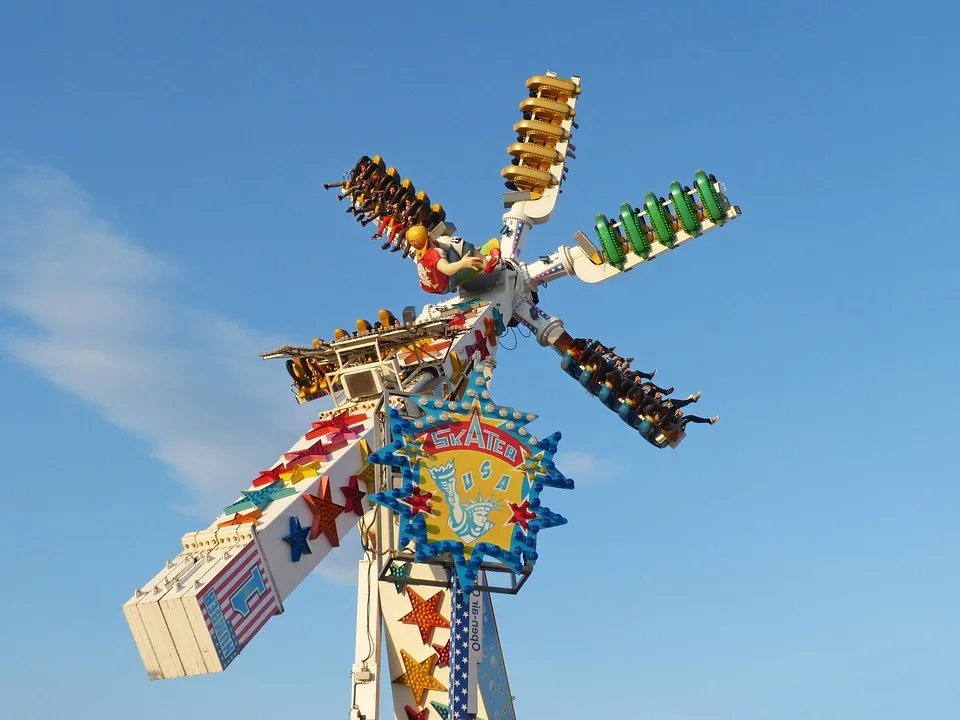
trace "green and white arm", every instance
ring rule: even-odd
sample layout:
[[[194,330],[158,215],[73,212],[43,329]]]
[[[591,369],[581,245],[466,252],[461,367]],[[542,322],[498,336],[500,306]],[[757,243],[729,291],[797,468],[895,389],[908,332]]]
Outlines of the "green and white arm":
[[[559,278],[574,275],[585,282],[598,283],[622,274],[645,262],[682,245],[740,216],[740,210],[727,199],[722,183],[701,169],[696,175],[693,188],[683,186],[677,181],[672,182],[668,198],[658,197],[652,192],[647,193],[642,207],[632,207],[630,203],[623,203],[615,220],[598,213],[594,227],[598,242],[593,241],[580,230],[574,236],[576,246],[562,246],[555,252],[526,265],[527,285],[532,288],[544,286]]]

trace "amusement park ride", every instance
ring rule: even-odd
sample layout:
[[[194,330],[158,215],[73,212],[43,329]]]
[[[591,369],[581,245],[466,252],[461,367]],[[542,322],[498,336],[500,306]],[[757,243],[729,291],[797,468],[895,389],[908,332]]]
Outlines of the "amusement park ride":
[[[230,665],[311,571],[358,525],[365,556],[360,560],[356,651],[349,713],[353,720],[478,718],[504,720],[516,718],[490,596],[518,593],[536,565],[539,532],[567,521],[541,503],[544,488],[572,489],[574,484],[553,464],[560,433],[535,437],[528,426],[537,416],[495,403],[488,388],[500,335],[520,324],[560,355],[561,368],[654,447],[679,446],[688,422],[715,422],[682,412],[700,396],[676,399],[603,343],[568,335],[561,320],[540,308],[538,290],[567,275],[594,284],[616,277],[740,216],[715,177],[698,170],[692,188],[672,181],[667,198],[648,192],[640,208],[623,202],[615,219],[596,215],[596,243],[579,231],[574,244],[524,262],[520,259],[528,230],[549,220],[575,148],[571,142],[581,81],[549,73],[530,78],[504,176],[507,188],[500,236],[477,248],[457,236],[442,207],[377,157],[362,157],[336,186],[346,208],[389,249],[415,261],[423,290],[454,297],[395,315],[382,309],[374,323],[358,319],[355,332],[336,330],[331,341],[316,339],[308,346],[283,346],[261,357],[285,359],[299,403],[329,396],[333,404],[270,468],[261,471],[208,528],[182,537],[182,551],[124,605],[124,612],[150,679],[216,673]],[[384,633],[394,712],[381,713],[380,692]]]

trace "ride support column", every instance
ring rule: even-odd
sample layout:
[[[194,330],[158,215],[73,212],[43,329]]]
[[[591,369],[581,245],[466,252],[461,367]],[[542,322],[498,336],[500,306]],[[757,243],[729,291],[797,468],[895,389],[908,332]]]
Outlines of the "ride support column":
[[[503,223],[500,231],[501,257],[506,260],[515,259],[519,257],[521,253],[526,233],[533,227],[532,221],[526,216],[519,212],[509,211],[503,217]]]

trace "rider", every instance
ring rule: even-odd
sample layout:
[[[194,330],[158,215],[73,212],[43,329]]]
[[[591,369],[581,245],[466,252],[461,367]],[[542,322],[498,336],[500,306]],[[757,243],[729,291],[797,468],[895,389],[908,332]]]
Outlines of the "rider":
[[[498,247],[488,249],[489,242],[481,250],[488,250],[492,260],[486,260],[483,256],[469,254],[453,262],[447,260],[439,246],[430,240],[428,230],[423,225],[416,225],[407,230],[405,237],[410,246],[416,249],[418,273],[422,290],[435,294],[444,294],[450,291],[450,277],[462,270],[469,269],[477,271],[491,269],[500,253]]]

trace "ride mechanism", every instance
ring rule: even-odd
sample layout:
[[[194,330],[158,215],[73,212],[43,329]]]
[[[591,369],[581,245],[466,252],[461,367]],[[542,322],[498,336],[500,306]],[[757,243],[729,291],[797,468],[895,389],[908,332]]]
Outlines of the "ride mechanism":
[[[502,172],[507,187],[500,235],[478,249],[457,236],[443,209],[377,157],[363,157],[337,186],[347,208],[363,226],[374,222],[384,247],[416,260],[422,287],[455,295],[421,309],[405,308],[400,319],[383,310],[375,323],[358,319],[356,333],[338,329],[332,341],[277,348],[261,357],[285,359],[299,403],[329,396],[333,404],[270,468],[262,470],[208,528],[182,537],[182,551],[124,605],[124,612],[150,679],[217,673],[230,665],[271,618],[282,613],[285,599],[358,526],[365,557],[359,562],[356,650],[349,710],[353,720],[510,719],[516,718],[491,599],[494,594],[517,594],[538,560],[539,532],[567,522],[541,502],[542,491],[575,486],[553,463],[561,433],[537,437],[529,427],[536,415],[495,403],[489,389],[500,335],[520,325],[561,356],[561,367],[654,447],[678,447],[689,419],[680,408],[700,395],[678,401],[602,343],[568,335],[561,320],[540,308],[538,290],[568,275],[592,284],[612,279],[740,216],[715,177],[698,170],[692,188],[673,181],[667,197],[648,192],[640,208],[624,202],[616,218],[595,217],[596,243],[579,231],[573,244],[527,262],[520,259],[528,231],[549,220],[575,148],[571,143],[581,79],[548,74],[530,77],[509,165]],[[394,712],[381,715],[382,647],[385,643]]]

